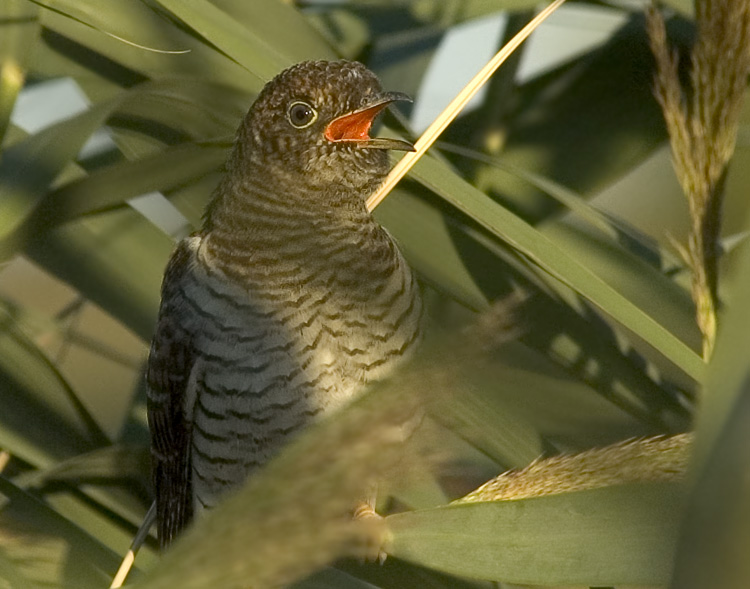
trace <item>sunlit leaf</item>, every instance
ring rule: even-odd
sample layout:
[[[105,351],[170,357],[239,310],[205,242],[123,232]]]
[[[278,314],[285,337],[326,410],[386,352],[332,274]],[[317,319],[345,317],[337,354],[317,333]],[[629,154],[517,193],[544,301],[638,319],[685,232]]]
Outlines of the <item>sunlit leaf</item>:
[[[531,226],[504,208],[493,202],[482,193],[432,158],[423,158],[412,173],[415,178],[523,254],[542,269],[569,286],[648,342],[694,379],[701,380],[705,365],[700,356],[631,302]]]
[[[680,513],[680,490],[669,483],[618,487],[513,501],[461,504],[389,516],[387,522],[392,536],[388,552],[397,557],[450,573],[483,579],[533,585],[582,585],[599,586],[664,584],[670,576]]]
[[[325,44],[318,42],[306,30],[307,25],[296,12],[279,3],[267,3],[261,4],[247,3],[240,10],[254,26],[250,30],[228,12],[205,0],[157,0],[159,4],[169,11],[236,62],[264,80],[269,80],[282,69],[302,59],[333,57],[333,53]]]

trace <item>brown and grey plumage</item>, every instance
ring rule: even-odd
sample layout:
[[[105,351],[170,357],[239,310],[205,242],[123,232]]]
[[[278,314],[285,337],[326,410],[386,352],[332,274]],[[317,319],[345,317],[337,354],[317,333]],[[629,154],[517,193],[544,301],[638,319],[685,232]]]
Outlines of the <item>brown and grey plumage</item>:
[[[411,145],[397,140],[369,138],[368,130],[377,112],[405,95],[383,92],[375,75],[357,62],[303,62],[282,72],[263,89],[241,124],[225,174],[208,207],[203,228],[179,244],[168,265],[162,288],[162,303],[148,363],[148,403],[160,543],[166,547],[198,510],[213,506],[225,491],[242,483],[250,472],[263,465],[294,432],[318,415],[342,405],[367,382],[382,377],[407,356],[419,339],[420,297],[414,277],[389,234],[366,211],[365,201],[388,174],[387,149],[410,149]]]

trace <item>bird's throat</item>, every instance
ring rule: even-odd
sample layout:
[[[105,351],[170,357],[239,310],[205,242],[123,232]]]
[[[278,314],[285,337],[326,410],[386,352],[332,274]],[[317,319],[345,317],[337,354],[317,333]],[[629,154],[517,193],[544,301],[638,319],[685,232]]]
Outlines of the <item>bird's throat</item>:
[[[226,181],[221,184],[208,210],[203,231],[210,256],[228,273],[239,271],[246,273],[250,267],[284,267],[290,271],[296,266],[340,265],[359,266],[362,259],[370,255],[378,256],[387,255],[392,248],[389,237],[368,212],[363,198],[344,189],[332,190],[324,198],[318,191],[298,189],[292,193],[249,182],[239,184]]]

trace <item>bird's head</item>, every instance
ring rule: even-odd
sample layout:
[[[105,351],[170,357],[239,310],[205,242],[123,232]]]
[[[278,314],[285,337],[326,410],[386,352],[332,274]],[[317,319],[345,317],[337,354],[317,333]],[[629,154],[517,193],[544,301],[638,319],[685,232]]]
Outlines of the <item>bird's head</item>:
[[[410,100],[406,95],[398,92],[384,92],[377,77],[360,63],[348,61],[311,61],[300,63],[283,71],[266,85],[249,111],[239,131],[234,164],[240,166],[258,166],[270,173],[282,174],[296,180],[303,178],[306,184],[319,188],[333,184],[361,189],[376,185],[388,172],[387,150],[413,150],[413,145],[402,140],[370,137],[370,129],[377,114],[390,104],[399,100]]]

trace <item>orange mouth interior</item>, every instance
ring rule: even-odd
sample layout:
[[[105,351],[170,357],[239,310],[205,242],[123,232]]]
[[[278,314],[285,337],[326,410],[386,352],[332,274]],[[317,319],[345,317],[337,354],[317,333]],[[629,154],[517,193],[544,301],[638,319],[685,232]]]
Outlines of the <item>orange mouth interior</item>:
[[[334,142],[347,141],[353,141],[358,142],[370,140],[369,131],[376,116],[387,104],[384,103],[338,117],[329,123],[325,131],[325,137],[329,140]]]

